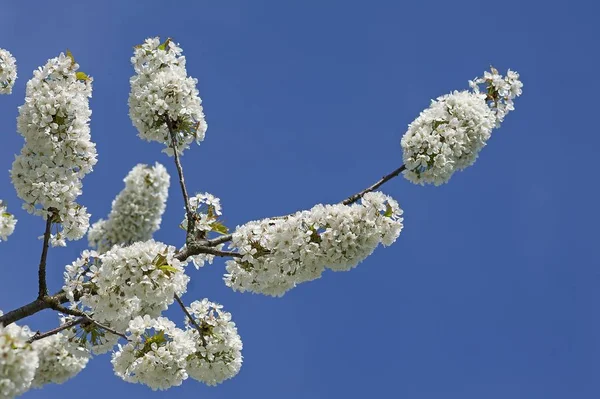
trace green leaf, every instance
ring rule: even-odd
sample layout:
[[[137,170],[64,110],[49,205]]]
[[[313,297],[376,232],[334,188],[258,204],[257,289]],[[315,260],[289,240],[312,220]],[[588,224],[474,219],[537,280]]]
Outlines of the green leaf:
[[[387,204],[386,205],[386,210],[383,216],[386,217],[391,217],[393,214],[393,210],[389,203]]]
[[[211,224],[211,231],[221,234],[227,234],[228,232],[228,228],[220,222],[218,221],[216,221]]]
[[[72,63],[72,65],[76,64],[76,62],[73,55],[69,49],[67,49],[66,52],[66,56],[71,59]]]
[[[163,265],[157,268],[162,271],[163,271],[165,275],[169,276],[178,272],[180,271],[176,268],[167,264],[168,265]]]
[[[168,45],[171,41],[171,38],[167,38],[167,40],[163,43],[158,46],[158,49],[161,50],[166,50]]]
[[[76,79],[82,81],[88,81],[90,80],[89,76],[86,73],[79,71],[77,72],[76,73]]]
[[[2,215],[4,217],[11,217],[12,215],[12,214],[7,212],[3,212]]]

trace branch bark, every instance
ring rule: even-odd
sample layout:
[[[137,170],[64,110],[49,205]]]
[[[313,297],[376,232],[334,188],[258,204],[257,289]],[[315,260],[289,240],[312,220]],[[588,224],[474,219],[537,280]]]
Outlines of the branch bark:
[[[38,299],[42,299],[48,295],[48,292],[46,278],[46,262],[52,223],[55,215],[52,208],[47,211],[51,214],[47,215],[45,231],[43,237],[43,245],[41,257],[39,266],[38,271]]]
[[[38,340],[54,335],[64,330],[85,322],[87,320],[83,317],[76,319],[62,325],[54,329],[48,331],[44,333],[36,332],[37,333],[26,342],[31,343]]]
[[[389,174],[384,176],[378,181],[374,184],[367,188],[349,197],[341,203],[345,205],[349,205],[357,201],[365,195],[365,194],[375,190],[388,181],[399,175],[403,171],[407,168],[404,164]]]

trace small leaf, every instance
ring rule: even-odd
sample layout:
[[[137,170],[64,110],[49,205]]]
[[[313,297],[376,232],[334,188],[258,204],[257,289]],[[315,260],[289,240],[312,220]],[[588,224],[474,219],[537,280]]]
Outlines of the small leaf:
[[[228,228],[220,222],[218,221],[216,221],[211,224],[211,231],[221,234],[227,234],[228,232]]]
[[[178,272],[180,271],[176,268],[172,266],[168,265],[163,265],[157,268],[162,271],[165,275],[169,276]]]
[[[77,72],[76,73],[76,79],[82,81],[88,81],[90,80],[89,76],[86,73],[79,71]]]
[[[166,50],[168,45],[171,41],[171,38],[167,38],[167,40],[163,43],[158,46],[158,49],[161,50]]]
[[[393,214],[393,210],[389,203],[387,203],[386,206],[386,210],[383,216],[386,217],[391,217]]]
[[[69,49],[67,49],[66,52],[66,56],[71,59],[72,63],[72,65],[76,64],[76,62],[73,55]]]

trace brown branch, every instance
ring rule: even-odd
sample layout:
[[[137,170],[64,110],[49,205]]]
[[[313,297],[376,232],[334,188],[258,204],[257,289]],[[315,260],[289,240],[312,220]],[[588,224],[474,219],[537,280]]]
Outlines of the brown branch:
[[[200,245],[195,244],[197,243],[191,243],[190,245],[185,247],[182,251],[178,252],[175,256],[179,261],[184,261],[190,256],[202,254],[206,254],[223,257],[235,257],[242,258],[243,255],[235,252],[223,251],[215,249],[216,248]]]
[[[6,313],[0,317],[0,325],[6,326],[37,313],[43,310],[52,308],[52,304],[60,304],[70,302],[65,292],[59,291],[53,295],[42,299],[37,299],[25,305]],[[77,300],[84,294],[80,292],[75,294],[75,300]]]
[[[176,143],[175,131],[174,130],[173,123],[167,115],[165,118],[166,122],[170,135],[171,139],[171,143],[174,155],[174,158],[179,178],[180,185],[184,201],[185,208],[187,217],[187,232],[188,238],[192,232],[194,228],[194,221],[193,214],[191,211],[189,201],[189,197],[185,183],[182,166],[180,161]]]
[[[123,333],[117,331],[95,320],[90,316],[84,312],[74,309],[70,309],[65,307],[58,304],[54,304],[51,308],[55,310],[69,315],[80,317],[85,319],[85,321],[93,324],[113,334],[121,337],[128,341],[127,336]]]
[[[53,208],[48,209],[49,214],[47,215],[45,231],[43,237],[43,247],[39,266],[38,271],[38,299],[42,299],[48,295],[48,292],[46,278],[46,264],[49,241],[51,234],[51,229],[52,223],[54,219],[55,214]]]
[[[397,176],[407,168],[403,165],[398,168],[389,174],[383,177],[373,185],[365,189],[360,192],[353,195],[342,201],[342,204],[349,205],[357,201],[365,195],[365,194],[375,190],[388,181]]]
[[[48,331],[44,333],[36,332],[36,334],[27,341],[29,343],[54,335],[62,331],[87,321],[85,317],[80,317],[80,318],[73,320],[58,327],[54,329]]]
[[[198,331],[204,346],[206,346],[206,342],[203,334],[201,326],[200,326],[189,312],[179,296],[176,294],[174,294],[174,297],[181,308],[191,323],[196,329]]]

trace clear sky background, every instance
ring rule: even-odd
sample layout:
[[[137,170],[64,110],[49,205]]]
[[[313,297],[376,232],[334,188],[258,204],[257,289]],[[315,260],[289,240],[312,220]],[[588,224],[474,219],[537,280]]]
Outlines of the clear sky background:
[[[467,80],[478,76],[492,64],[504,73],[508,67],[521,73],[525,91],[500,130],[496,130],[477,163],[441,187],[419,187],[401,178],[384,185],[383,191],[397,199],[405,211],[405,228],[395,245],[379,249],[356,269],[347,273],[326,272],[320,280],[300,285],[280,299],[233,292],[223,284],[224,261],[192,273],[186,303],[206,297],[230,310],[244,342],[244,364],[238,376],[214,389],[189,379],[181,386],[161,393],[115,378],[107,355],[95,358],[75,380],[27,393],[25,399],[79,396],[84,398],[269,398],[551,399],[600,397],[600,261],[598,255],[598,129],[599,7],[594,1],[311,1],[205,1],[3,1],[0,7],[0,47],[10,50],[17,59],[19,78],[11,96],[0,96],[0,195],[19,219],[15,233],[0,248],[0,308],[6,311],[34,299],[44,221],[21,210],[8,171],[24,140],[16,132],[17,106],[23,104],[25,85],[33,70],[69,47],[84,71],[94,77],[91,130],[99,155],[98,165],[84,181],[83,203],[96,219],[106,216],[127,172],[138,163],[164,163],[172,176],[169,204],[156,240],[181,246],[185,235],[177,226],[184,214],[173,161],[160,152],[162,146],[141,141],[129,119],[127,103],[133,46],[151,36],[172,37],[183,46],[190,75],[197,78],[209,127],[205,142],[184,153],[183,164],[190,192],[210,192],[222,199],[226,223],[231,227],[255,219],[336,202],[369,185],[402,163],[400,140],[408,125],[436,96],[467,87]],[[83,240],[49,252],[49,282],[52,292],[61,288],[63,266],[75,259],[88,242]],[[51,311],[27,320],[32,329],[49,329],[58,323]],[[168,314],[181,325],[182,313],[174,308]]]

